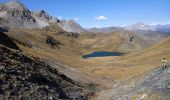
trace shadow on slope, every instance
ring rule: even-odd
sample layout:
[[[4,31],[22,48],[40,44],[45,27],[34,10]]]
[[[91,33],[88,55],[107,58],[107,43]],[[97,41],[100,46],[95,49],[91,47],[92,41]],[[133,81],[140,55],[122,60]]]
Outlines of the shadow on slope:
[[[85,88],[74,81],[66,77],[66,76],[59,72],[55,69],[41,61],[37,58],[31,58],[23,55],[21,52],[13,51],[4,47],[0,47],[0,90],[1,90],[0,94],[0,98],[4,99],[4,98],[8,97],[8,99],[20,98],[21,99],[69,99],[73,99],[73,98],[81,100],[87,99],[86,94],[87,92]]]
[[[10,37],[3,32],[8,32],[8,30],[0,27],[0,44],[1,44],[10,48],[14,49],[19,50],[19,47],[9,38]]]
[[[0,38],[0,49],[0,99],[17,99],[15,98],[22,99],[31,99],[29,100],[36,99],[49,99],[53,100],[62,99],[86,100],[89,95],[89,91],[85,88],[85,84],[84,86],[79,84],[79,83],[72,80],[64,75],[54,68],[46,64],[38,58],[23,55],[22,52],[16,51],[19,50],[19,49],[16,44],[12,41],[10,37],[9,38],[6,34],[2,33],[6,31],[6,30],[1,29]],[[16,50],[12,50],[14,49],[18,49]]]

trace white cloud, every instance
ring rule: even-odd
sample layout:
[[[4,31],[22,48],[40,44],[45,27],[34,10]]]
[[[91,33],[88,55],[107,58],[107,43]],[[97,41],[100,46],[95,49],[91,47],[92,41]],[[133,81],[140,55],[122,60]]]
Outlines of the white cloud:
[[[155,22],[153,23],[148,24],[150,25],[163,25],[170,24],[170,22]]]
[[[109,19],[105,16],[99,16],[94,18],[97,20],[105,20]]]
[[[100,28],[100,26],[98,25],[93,26],[96,28]]]
[[[56,17],[61,20],[64,18],[61,16]]]
[[[76,17],[73,19],[77,21],[80,20],[82,19],[79,17]]]

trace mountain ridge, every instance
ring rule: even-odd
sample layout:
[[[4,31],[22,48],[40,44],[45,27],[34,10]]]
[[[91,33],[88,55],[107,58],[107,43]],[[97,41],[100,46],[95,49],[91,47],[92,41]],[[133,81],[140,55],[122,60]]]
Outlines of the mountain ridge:
[[[156,24],[154,25],[150,24],[146,24],[142,22],[138,22],[138,23],[130,25],[128,25],[124,27],[126,31],[127,30],[132,31],[138,30],[147,31],[153,31],[160,32],[158,31],[163,32],[170,32],[170,24]]]
[[[90,32],[99,33],[109,33],[119,31],[125,31],[125,30],[134,32],[137,31],[135,32],[140,31],[146,31],[144,32],[148,31],[159,32],[170,33],[170,24],[156,24],[154,25],[150,24],[146,24],[142,22],[139,22],[137,23],[125,26],[117,26],[103,27],[99,28],[93,27],[95,28],[90,28],[86,29]]]
[[[84,30],[79,24],[72,20],[59,20],[59,19],[49,15],[48,13],[43,10],[39,11],[40,12],[35,12],[31,11],[24,6],[21,2],[17,1],[11,1],[7,3],[5,3],[0,5],[0,21],[1,27],[18,28],[36,29],[42,29],[46,27],[50,27],[51,23],[53,23],[64,30],[64,31],[71,32],[76,32],[78,33],[85,32],[85,28]]]

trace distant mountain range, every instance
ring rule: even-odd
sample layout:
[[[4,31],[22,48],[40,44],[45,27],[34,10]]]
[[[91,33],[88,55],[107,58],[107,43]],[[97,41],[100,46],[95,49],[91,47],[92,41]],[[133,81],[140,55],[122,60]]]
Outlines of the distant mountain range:
[[[61,30],[65,31],[70,32],[84,33],[88,31],[88,32],[99,33],[107,33],[125,31],[129,31],[141,34],[156,33],[154,32],[168,34],[170,33],[170,24],[160,25],[161,24],[155,25],[150,25],[143,23],[138,23],[131,25],[130,25],[123,27],[117,27],[115,26],[111,27],[95,28],[85,29],[83,28],[77,23],[73,20],[61,20],[55,17],[51,16],[46,12],[43,10],[35,12],[36,11],[31,11],[18,1],[10,1],[12,2],[5,3],[1,3],[0,6],[0,27],[18,28],[35,29],[41,29],[49,27],[51,28],[51,27],[56,30]]]
[[[161,24],[155,25],[150,25],[143,23],[138,23],[124,27],[125,30],[134,31],[150,31],[163,32],[170,32],[170,24],[160,25]]]
[[[89,32],[98,33],[107,33],[116,32],[124,30],[124,28],[122,27],[108,27],[96,28],[97,27],[93,28],[87,29]]]
[[[160,25],[161,24],[155,25],[150,25],[143,23],[139,22],[141,23],[135,23],[137,24],[130,25],[123,27],[110,27],[96,28],[92,28],[88,29],[89,32],[102,33],[109,33],[119,31],[129,31],[139,33],[145,33],[143,34],[156,32],[165,33],[170,33],[170,24]]]
[[[41,29],[46,27],[50,27],[50,25],[54,25],[59,28],[63,29],[64,31],[71,32],[79,32],[77,33],[85,32],[85,29],[84,29],[74,21],[72,20],[59,20],[59,19],[49,15],[48,13],[43,10],[39,11],[40,12],[35,12],[31,11],[24,6],[23,4],[18,1],[11,1],[11,2],[0,4],[0,26],[3,27],[20,28],[35,29]]]

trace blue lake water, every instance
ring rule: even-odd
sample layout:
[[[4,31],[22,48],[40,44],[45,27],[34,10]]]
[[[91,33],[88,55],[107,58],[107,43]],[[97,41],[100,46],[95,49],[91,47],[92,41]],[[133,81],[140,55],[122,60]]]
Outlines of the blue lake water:
[[[101,51],[97,51],[93,52],[89,54],[83,55],[82,57],[86,59],[86,58],[97,57],[101,57],[114,56],[121,56],[125,54],[126,53],[119,52],[115,52]]]

